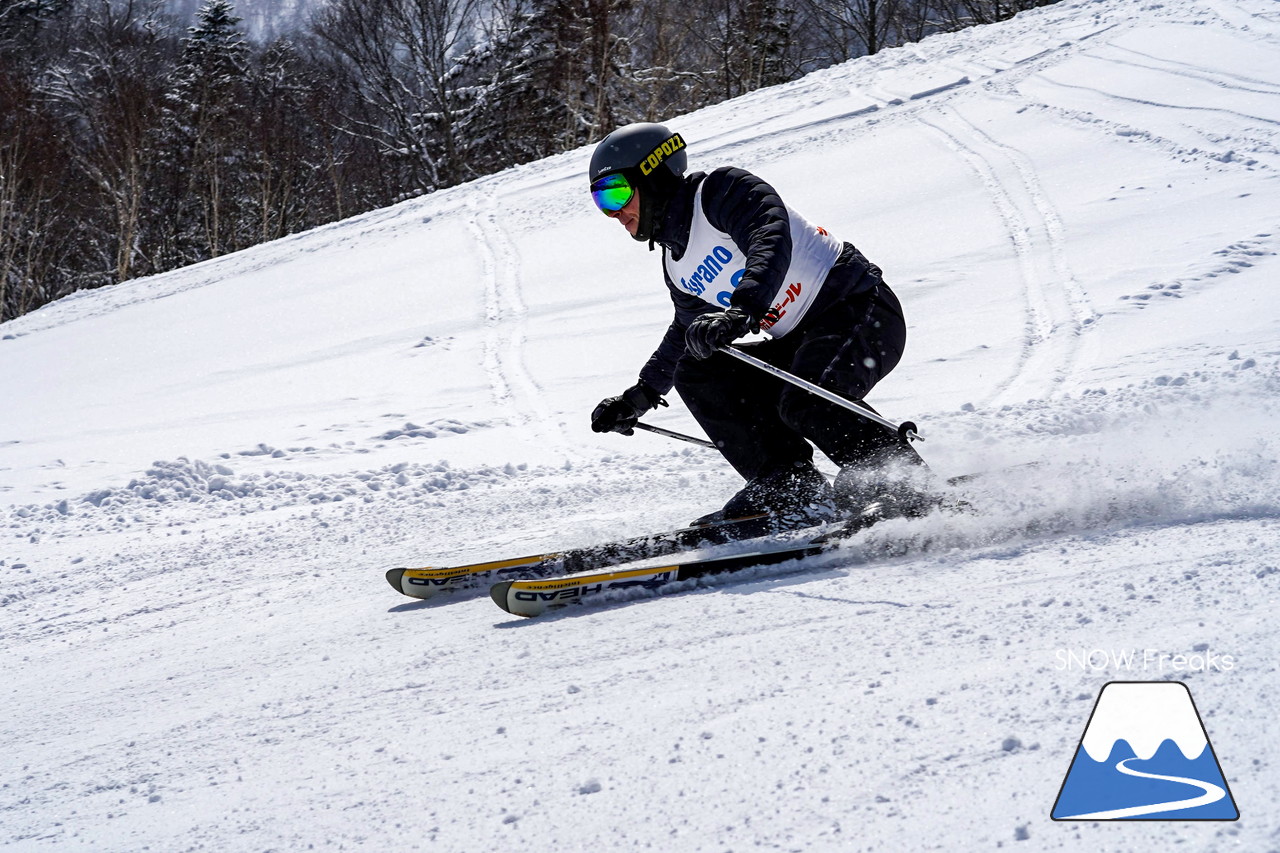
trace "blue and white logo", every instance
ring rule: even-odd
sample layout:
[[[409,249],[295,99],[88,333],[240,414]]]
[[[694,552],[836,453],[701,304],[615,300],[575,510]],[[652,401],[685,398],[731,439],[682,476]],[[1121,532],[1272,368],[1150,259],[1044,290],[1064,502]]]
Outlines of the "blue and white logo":
[[[1240,816],[1190,693],[1182,682],[1110,682],[1103,687],[1050,816],[1055,820],[1236,820]]]

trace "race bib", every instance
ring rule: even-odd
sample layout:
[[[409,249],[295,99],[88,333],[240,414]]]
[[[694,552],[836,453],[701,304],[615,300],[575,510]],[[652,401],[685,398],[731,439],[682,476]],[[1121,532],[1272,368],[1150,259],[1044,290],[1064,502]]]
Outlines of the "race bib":
[[[740,284],[745,271],[747,254],[727,233],[715,229],[705,217],[701,184],[695,194],[693,215],[687,249],[679,261],[673,260],[669,251],[664,252],[664,262],[667,274],[676,287],[720,308],[729,308],[733,292]],[[843,245],[824,230],[814,226],[787,206],[792,242],[791,263],[778,290],[774,295],[772,307],[760,327],[773,337],[782,337],[800,322],[839,255]]]

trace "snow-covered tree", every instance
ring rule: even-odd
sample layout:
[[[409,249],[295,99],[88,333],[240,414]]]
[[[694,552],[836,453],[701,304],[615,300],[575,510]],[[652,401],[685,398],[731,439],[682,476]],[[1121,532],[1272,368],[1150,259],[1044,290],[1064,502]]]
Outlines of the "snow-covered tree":
[[[508,0],[494,4],[476,46],[459,60],[455,78],[466,105],[464,126],[472,163],[491,169],[552,154],[595,140],[620,123],[639,117],[639,112],[628,108],[627,76],[632,54],[630,34],[635,26],[632,0]]]
[[[902,18],[914,4],[909,0],[804,0],[802,7],[811,22],[811,30],[818,45],[838,62],[860,56],[874,54],[899,42],[897,34]]]
[[[148,226],[157,172],[157,136],[166,77],[173,67],[173,41],[162,33],[151,5],[101,3],[90,6],[78,20],[76,42],[65,61],[54,67],[47,76],[46,90],[77,130],[70,151],[74,163],[97,200],[94,216],[81,215],[78,230],[81,249],[98,257],[94,271],[84,270],[84,286],[110,283],[153,271]]]
[[[319,25],[319,33],[329,47],[343,59],[348,70],[348,83],[360,107],[359,113],[343,116],[348,131],[374,143],[387,163],[396,170],[406,197],[458,183],[468,173],[458,134],[462,98],[453,82],[456,59],[469,48],[477,0],[336,0]]]
[[[65,255],[73,215],[67,188],[73,181],[68,164],[68,128],[46,96],[41,81],[65,50],[71,10],[69,0],[0,0],[0,321],[15,317],[67,292],[67,286],[57,271]]]
[[[248,47],[230,0],[206,0],[182,43],[182,54],[166,104],[168,153],[175,179],[185,184],[185,190],[171,198],[177,209],[174,252],[188,260],[199,260],[239,248],[237,229],[245,213],[244,176],[245,119],[243,113],[248,91]]]
[[[32,49],[37,43],[42,31],[71,9],[72,0],[0,0],[0,52],[9,53],[16,48]]]

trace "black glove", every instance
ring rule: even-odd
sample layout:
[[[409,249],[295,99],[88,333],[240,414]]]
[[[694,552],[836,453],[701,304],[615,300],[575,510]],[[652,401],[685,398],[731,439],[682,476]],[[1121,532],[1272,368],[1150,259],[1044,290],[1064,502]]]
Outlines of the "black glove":
[[[696,359],[708,359],[721,347],[756,330],[758,326],[743,309],[735,306],[724,311],[705,313],[694,319],[686,329],[685,339],[687,351]]]
[[[655,391],[641,382],[625,391],[621,395],[607,398],[601,401],[592,413],[591,420],[592,430],[597,433],[616,432],[626,435],[632,435],[634,427],[640,416],[661,405],[667,405],[666,401]]]

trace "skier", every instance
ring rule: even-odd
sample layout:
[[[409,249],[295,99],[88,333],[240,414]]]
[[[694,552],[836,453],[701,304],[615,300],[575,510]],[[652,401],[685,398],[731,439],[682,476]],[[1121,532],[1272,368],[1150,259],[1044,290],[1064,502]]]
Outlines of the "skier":
[[[663,397],[674,387],[711,440],[747,483],[720,510],[697,520],[696,524],[768,513],[783,527],[810,524],[873,504],[896,507],[896,513],[919,514],[930,504],[916,477],[927,469],[916,451],[896,433],[716,350],[751,333],[765,331],[768,339],[747,345],[756,357],[858,402],[900,362],[907,332],[901,306],[880,272],[852,244],[841,242],[788,207],[769,184],[745,170],[727,167],[687,175],[686,140],[661,124],[641,123],[615,129],[595,147],[588,174],[594,202],[606,215],[617,219],[635,240],[662,246],[665,281],[675,308],[675,317],[633,387],[600,402],[591,415],[592,430],[630,435],[640,416],[666,403]],[[841,467],[833,486],[814,465],[810,441]]]

